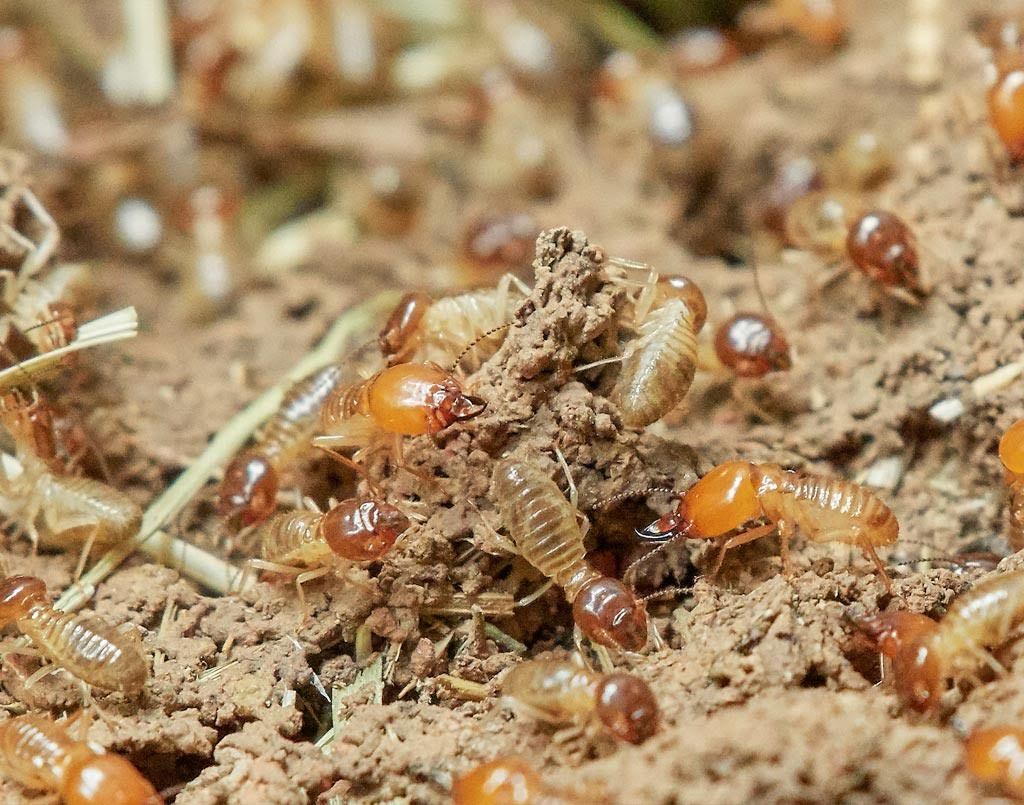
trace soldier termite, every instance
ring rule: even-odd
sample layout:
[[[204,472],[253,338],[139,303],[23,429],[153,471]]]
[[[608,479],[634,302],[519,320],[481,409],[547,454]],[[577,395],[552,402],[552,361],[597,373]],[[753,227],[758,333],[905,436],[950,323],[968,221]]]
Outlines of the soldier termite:
[[[410,518],[397,507],[377,497],[347,499],[331,506],[325,514],[315,511],[300,511],[278,514],[260,527],[257,533],[262,558],[250,561],[253,567],[278,573],[295,574],[299,599],[303,601],[302,584],[327,573],[336,558],[354,562],[369,562],[382,558],[409,526]]]
[[[995,785],[1017,800],[1024,799],[1024,729],[1008,725],[1002,725],[993,727],[976,729],[966,739],[964,747],[964,763],[969,773],[980,782]]]
[[[902,700],[916,711],[927,712],[936,709],[949,678],[967,677],[980,685],[976,672],[980,666],[987,666],[1001,674],[1006,671],[988,650],[1003,645],[1012,639],[1024,619],[1024,571],[1012,571],[984,579],[953,601],[944,617],[937,622],[919,615],[911,618],[904,612],[886,612],[857,621],[857,626],[877,641],[881,650],[892,658],[896,688]]]
[[[381,351],[391,365],[411,360],[448,365],[458,362],[465,371],[473,371],[497,351],[502,342],[501,332],[512,320],[514,314],[529,292],[529,288],[511,274],[505,274],[495,287],[434,299],[421,292],[408,293],[400,300],[378,337]]]
[[[63,725],[42,716],[26,715],[0,723],[0,767],[13,779],[28,789],[55,792],[66,805],[161,805],[164,801],[154,788],[129,761],[92,743],[72,739]]]
[[[49,605],[45,583],[40,579],[29,576],[11,576],[0,581],[0,629],[14,622],[20,631],[30,638],[42,655],[86,684],[105,690],[118,691],[131,695],[138,694],[149,677],[149,668],[145,657],[127,635],[120,633],[103,621],[89,614],[60,612]],[[50,667],[44,667],[40,672],[47,673]]]
[[[1004,468],[1009,497],[1008,522],[1009,520],[1008,541],[1014,550],[1024,549],[1024,420],[1019,420],[1011,425],[1001,438],[998,449],[999,457]]]
[[[634,744],[642,743],[658,730],[659,712],[656,701],[648,685],[638,677],[627,673],[598,674],[571,660],[551,659],[526,661],[515,666],[502,682],[502,693],[528,715],[554,724],[595,721],[616,738]]]
[[[337,365],[329,365],[294,384],[285,395],[277,411],[258,433],[251,447],[237,456],[227,467],[218,491],[218,511],[233,524],[244,526],[254,525],[267,519],[276,509],[281,474],[302,452],[309,449],[309,442],[317,430],[321,409],[329,396],[338,388],[344,377],[344,371]]]
[[[720,545],[719,554],[711,574],[716,575],[728,550],[778,531],[784,572],[790,574],[789,542],[798,530],[814,542],[841,542],[859,547],[873,563],[888,589],[892,583],[874,548],[893,544],[899,536],[899,526],[891,510],[870,491],[849,481],[790,471],[773,464],[756,464],[735,460],[720,464],[705,475],[683,495],[675,509],[637,532],[643,539],[717,539]],[[732,533],[761,518],[768,519],[768,523]]]
[[[517,757],[501,757],[476,767],[453,781],[451,794],[453,805],[567,805],[576,799],[567,797],[549,787],[529,763]]]
[[[492,492],[499,509],[501,520],[520,555],[561,588],[572,606],[574,622],[583,634],[598,644],[633,651],[640,651],[647,644],[648,622],[645,605],[619,580],[604,576],[586,561],[583,534],[576,519],[574,508],[551,479],[540,470],[524,462],[507,459],[496,464],[492,478]]]
[[[39,424],[29,413],[31,404],[26,408],[14,395],[7,395],[0,406],[0,420],[13,436],[16,446],[16,458],[5,454],[0,461],[0,509],[30,537],[34,548],[41,543],[62,546],[79,543],[83,550],[75,573],[78,578],[93,546],[110,546],[135,535],[141,525],[142,513],[140,507],[128,496],[107,484],[88,478],[68,476],[54,471],[48,461],[52,456],[37,454],[33,448],[39,444]]]
[[[697,337],[705,322],[707,310],[705,298],[696,283],[684,276],[660,276],[646,265],[612,257],[611,264],[627,270],[648,270],[648,278],[633,307],[631,329],[635,335],[626,345],[622,355],[577,367],[576,371],[581,372],[608,363],[621,362],[618,377],[609,397],[619,406],[622,421],[627,427],[642,428],[660,419],[682,402],[688,392],[696,370],[697,354]]]

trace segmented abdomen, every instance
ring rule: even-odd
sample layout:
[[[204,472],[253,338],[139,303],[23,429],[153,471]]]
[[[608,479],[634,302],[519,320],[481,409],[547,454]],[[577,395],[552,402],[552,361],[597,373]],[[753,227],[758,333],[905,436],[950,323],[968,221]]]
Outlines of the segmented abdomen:
[[[474,344],[485,333],[508,324],[523,298],[518,290],[509,287],[505,292],[494,289],[471,292],[437,300],[428,308],[420,325],[421,338],[420,353],[416,360],[437,362],[442,365],[450,364],[465,350],[473,344],[460,363],[468,371],[474,371],[496,352],[504,341],[504,330]]]
[[[1003,644],[1024,621],[1024,571],[1017,570],[990,577],[979,582],[971,589],[954,600],[932,639],[932,645],[947,658],[951,665],[964,664],[977,664],[978,656],[971,647],[982,646],[993,647]]]
[[[138,532],[142,518],[141,508],[128,496],[108,485],[93,479],[48,475],[43,477],[41,494],[48,499],[49,507],[44,509],[47,522],[55,529],[83,527],[95,523],[98,527],[95,540],[101,544],[117,543]]]
[[[314,566],[326,563],[331,556],[331,552],[321,534],[323,515],[312,511],[295,511],[276,515],[260,528],[261,557],[266,561],[289,566]]]
[[[58,767],[66,751],[67,737],[50,719],[38,716],[27,715],[0,723],[0,768],[25,787],[44,790],[57,788],[57,780],[54,770]]]
[[[321,411],[325,403],[339,385],[344,374],[338,365],[330,365],[293,385],[286,394],[278,411],[264,426],[256,440],[256,448],[272,461],[286,462],[307,448],[309,442],[316,431]]]
[[[339,424],[355,415],[370,416],[369,393],[380,372],[356,383],[335,388],[327,397],[320,412],[319,428],[328,433]]]
[[[502,685],[502,693],[536,710],[542,711],[547,717],[561,721],[567,721],[579,716],[586,715],[593,711],[595,704],[597,677],[586,669],[566,660],[549,659],[527,661],[516,665],[506,677]]]
[[[128,643],[128,638],[118,633],[106,623],[91,615],[61,612],[49,606],[38,604],[32,608],[26,616],[18,621],[21,631],[30,638],[45,655],[83,681],[98,688],[133,693],[141,689],[149,675],[146,659],[134,646]]]
[[[1010,480],[1009,487],[1008,530],[1008,541],[1011,547],[1016,551],[1024,548],[1024,477],[1017,477]]]
[[[562,587],[570,602],[587,582],[601,576],[586,563],[583,538],[571,506],[553,481],[538,470],[522,462],[507,460],[499,463],[494,470],[494,490],[503,524],[522,556],[542,573]]]
[[[663,417],[684,399],[692,383],[695,371],[697,352],[697,337],[692,313],[681,300],[671,299],[651,311],[637,333],[637,347],[622,363],[619,376],[612,393],[612,398],[620,408],[623,423],[629,427],[644,427]]]

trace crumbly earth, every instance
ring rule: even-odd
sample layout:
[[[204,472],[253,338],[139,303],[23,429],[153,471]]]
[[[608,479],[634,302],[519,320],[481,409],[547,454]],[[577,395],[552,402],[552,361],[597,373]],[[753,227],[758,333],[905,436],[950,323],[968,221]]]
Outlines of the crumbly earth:
[[[102,618],[138,627],[154,674],[139,701],[99,693],[88,737],[128,756],[178,804],[445,801],[452,776],[499,754],[528,756],[550,782],[614,802],[981,802],[988,794],[961,768],[961,730],[1024,718],[1023,659],[1006,678],[951,692],[942,716],[927,721],[904,712],[879,676],[878,658],[853,631],[846,616],[901,607],[935,616],[989,569],[920,561],[893,566],[894,591],[888,594],[859,553],[797,542],[795,577],[782,577],[774,538],[733,551],[714,584],[699,575],[710,559],[705,545],[683,545],[642,566],[641,590],[681,584],[686,591],[650,605],[663,647],[613,659],[649,681],[662,706],[662,732],[642,747],[616,746],[600,735],[571,736],[511,714],[499,700],[501,673],[521,657],[571,649],[571,620],[557,589],[513,612],[513,598],[537,589],[543,580],[505,550],[488,484],[495,458],[508,454],[538,462],[566,488],[553,448],[561,450],[591,525],[587,544],[611,550],[620,568],[639,555],[630,529],[669,503],[664,494],[604,510],[602,500],[653,484],[683,488],[721,459],[740,456],[881,484],[903,531],[889,562],[978,549],[1005,553],[1001,472],[994,451],[1000,433],[1024,412],[1020,377],[998,385],[984,378],[1024,356],[1024,227],[1013,196],[1021,179],[989,153],[982,111],[984,53],[968,31],[974,14],[992,7],[985,1],[938,4],[934,21],[945,43],[933,86],[922,90],[905,79],[911,5],[865,0],[851,5],[851,41],[834,55],[811,55],[797,43],[782,43],[687,87],[705,126],[720,139],[722,173],[706,198],[694,200],[647,177],[642,149],[568,140],[559,155],[563,190],[531,210],[548,229],[538,242],[534,289],[497,355],[466,382],[490,403],[486,414],[443,435],[406,441],[407,473],[374,461],[388,492],[425,518],[385,562],[349,569],[307,585],[305,612],[288,583],[260,583],[241,596],[209,598],[174,571],[135,558],[99,586],[92,605]],[[758,303],[749,272],[717,257],[690,257],[669,233],[698,245],[737,218],[767,180],[770,158],[785,151],[819,154],[856,127],[886,135],[898,156],[895,174],[873,197],[904,217],[918,235],[935,290],[918,309],[875,294],[856,273],[816,293],[828,270],[817,256],[788,250],[760,261],[760,282],[797,356],[792,371],[757,383],[702,371],[682,409],[641,435],[623,429],[605,392],[616,368],[577,375],[574,365],[607,355],[624,292],[601,255],[622,255],[697,279],[709,301],[709,327]],[[393,241],[369,241],[248,289],[230,315],[201,327],[190,321],[167,281],[123,265],[96,272],[101,308],[135,304],[145,325],[139,339],[89,362],[76,393],[98,432],[116,481],[144,504],[193,459],[225,420],[292,365],[346,306],[379,287],[404,284],[451,251],[457,221],[484,202],[452,199],[453,208],[430,212],[419,235]],[[24,689],[36,659],[10,656],[0,667],[0,711],[71,712],[81,692],[58,673]],[[24,539],[10,538],[2,553],[12,572],[39,574],[54,591],[69,584],[75,556],[29,554]],[[203,499],[177,525],[184,537],[241,561],[241,546],[231,542]],[[313,743],[331,723],[331,689],[339,690],[334,739],[323,752]],[[959,399],[964,411],[950,422],[932,417],[931,406]],[[21,804],[35,795],[0,781],[0,800]],[[414,125],[406,149],[429,150]],[[334,470],[311,469],[321,487]],[[1021,566],[1014,555],[999,570]]]

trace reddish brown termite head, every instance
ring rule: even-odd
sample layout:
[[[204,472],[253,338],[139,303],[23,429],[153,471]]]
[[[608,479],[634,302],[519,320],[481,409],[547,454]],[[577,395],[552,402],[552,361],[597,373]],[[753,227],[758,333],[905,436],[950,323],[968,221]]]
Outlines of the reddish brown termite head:
[[[46,585],[40,578],[27,576],[12,576],[0,581],[0,629],[21,618],[30,610],[33,604],[47,601]]]
[[[966,769],[979,781],[1000,786],[1006,793],[1019,800],[1024,798],[1024,728],[1006,725],[987,728],[975,729],[966,740],[964,747],[964,756]]]
[[[1024,549],[1024,420],[1019,420],[1011,425],[1001,438],[998,449],[998,454],[1003,467],[1009,494],[1008,524],[1009,528],[1007,538],[1014,550]]]
[[[908,225],[895,214],[882,210],[872,210],[859,217],[850,227],[846,243],[847,255],[860,271],[887,289],[899,289],[915,296],[927,295],[928,290],[923,283],[916,239]]]
[[[616,579],[600,576],[582,588],[573,600],[573,618],[580,630],[592,640],[602,645],[619,647],[629,651],[641,651],[646,644],[648,637],[648,621],[645,606],[626,585]]]
[[[323,538],[334,554],[348,560],[360,562],[379,559],[393,547],[398,538],[411,525],[408,517],[397,507],[382,500],[351,498],[343,501],[332,508],[325,514],[322,522]]]
[[[422,320],[433,301],[430,296],[422,292],[413,292],[404,295],[394,309],[379,334],[378,341],[382,355],[392,364],[401,363],[408,359],[416,347],[416,336]]]
[[[740,312],[720,325],[715,336],[714,347],[719,360],[738,377],[760,378],[772,372],[789,370],[792,365],[788,344],[778,323],[770,317],[761,313]]]
[[[279,486],[278,473],[267,457],[258,452],[249,451],[238,455],[227,467],[218,492],[218,512],[235,525],[248,526],[261,522],[269,517],[276,509]]]
[[[645,681],[631,674],[619,672],[604,676],[598,683],[596,695],[596,715],[607,730],[621,740],[635,744],[641,744],[656,733],[659,725],[659,710],[652,691]]]
[[[998,69],[995,78],[987,93],[987,102],[990,121],[997,135],[1004,146],[1011,161],[1017,163],[1024,159],[1024,65],[1018,55],[1014,60],[1016,64],[1005,69]]]

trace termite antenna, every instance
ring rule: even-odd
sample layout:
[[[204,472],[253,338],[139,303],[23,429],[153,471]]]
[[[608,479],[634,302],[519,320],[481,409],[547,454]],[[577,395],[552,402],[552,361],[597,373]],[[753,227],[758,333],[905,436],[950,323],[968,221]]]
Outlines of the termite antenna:
[[[637,568],[649,560],[654,556],[664,551],[669,547],[684,537],[686,534],[681,532],[672,536],[671,538],[659,544],[654,548],[630,563],[622,574],[623,581],[628,583],[631,587],[635,587],[635,579]]]
[[[692,591],[694,587],[671,586],[673,587],[664,588],[651,593],[639,599],[640,602],[645,603],[652,600],[655,600]]]
[[[453,374],[459,369],[464,358],[480,343],[495,334],[511,327],[511,322],[506,323],[490,329],[473,339],[458,355],[448,370],[448,374]]]
[[[648,487],[635,490],[630,490],[615,494],[599,502],[593,509],[597,509],[604,510],[612,506],[621,501],[641,497],[645,497],[652,494],[664,493],[676,496],[682,494],[678,491],[670,487]]]
[[[344,466],[351,469],[364,479],[370,489],[373,496],[380,499],[384,499],[384,492],[359,463],[325,445],[314,442],[313,446],[322,451]]]

